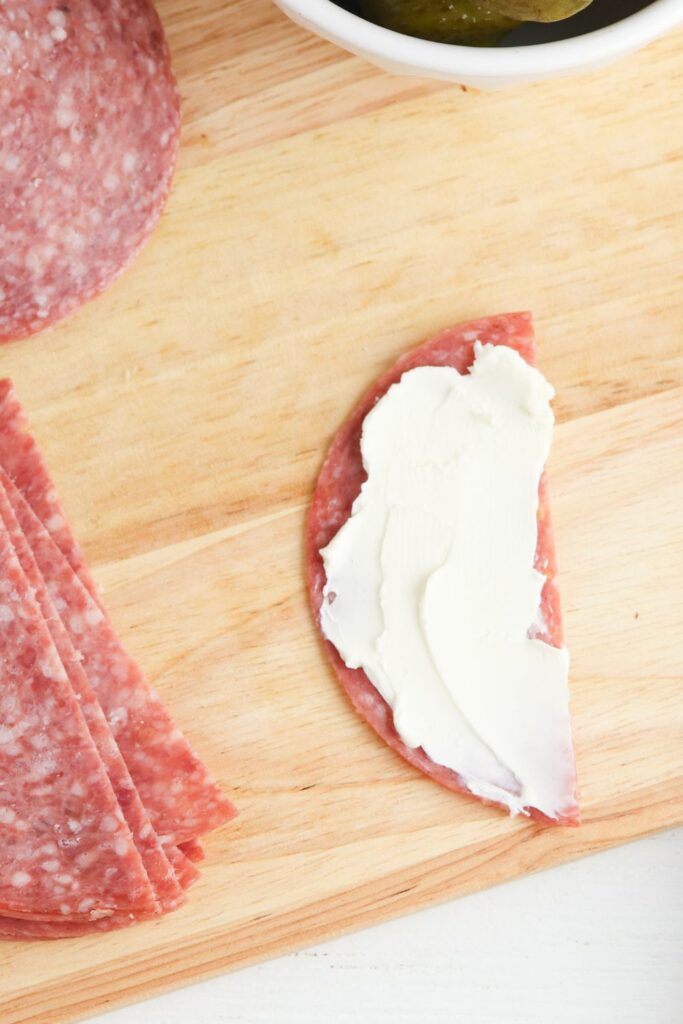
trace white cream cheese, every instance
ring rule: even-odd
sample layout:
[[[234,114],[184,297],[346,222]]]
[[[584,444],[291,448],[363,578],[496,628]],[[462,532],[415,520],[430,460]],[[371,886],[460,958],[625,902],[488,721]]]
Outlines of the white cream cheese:
[[[392,709],[395,727],[408,747],[421,747],[434,762],[456,771],[474,794],[506,804],[513,814],[535,808],[555,818],[573,807],[572,749],[568,705],[568,653],[527,635],[538,616],[544,577],[534,568],[539,480],[550,448],[554,420],[550,405],[554,392],[547,380],[509,347],[476,344],[474,364],[465,376],[448,367],[423,367],[406,372],[364,420],[361,448],[367,479],[353,506],[352,515],[322,553],[326,575],[320,626],[350,668],[361,667]]]

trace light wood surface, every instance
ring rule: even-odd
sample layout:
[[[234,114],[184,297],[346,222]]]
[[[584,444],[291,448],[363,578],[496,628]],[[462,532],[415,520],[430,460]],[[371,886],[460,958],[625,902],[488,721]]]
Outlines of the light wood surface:
[[[91,1024],[270,1024],[348,1024],[358,1018],[365,1024],[455,1024],[651,1024],[680,1024],[683,996],[683,828],[665,832],[455,900],[293,953],[92,1018]]]
[[[163,921],[105,937],[46,946],[3,944],[0,948],[0,1019],[6,1024],[66,1021],[683,822],[683,708],[681,678],[683,515],[683,240],[681,118],[683,36],[676,34],[612,69],[585,79],[484,96],[390,78],[291,26],[266,0],[194,3],[167,0],[159,5],[170,34],[184,97],[186,130],[180,170],[163,224],[133,268],[106,294],[53,332],[0,350],[0,371],[14,378],[121,632],[242,811],[237,822],[208,840],[204,876],[185,909]],[[308,615],[301,574],[304,513],[327,442],[360,394],[397,355],[439,328],[463,319],[513,308],[534,309],[542,368],[558,389],[558,426],[551,467],[552,494],[572,669],[573,706],[584,823],[579,830],[541,829],[443,791],[395,757],[354,715],[328,670]]]

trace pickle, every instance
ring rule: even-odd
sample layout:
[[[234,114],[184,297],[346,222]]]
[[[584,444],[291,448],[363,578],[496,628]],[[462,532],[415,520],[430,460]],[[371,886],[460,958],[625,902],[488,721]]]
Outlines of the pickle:
[[[491,7],[506,16],[524,21],[549,22],[558,21],[568,18],[589,6],[592,0],[491,0]]]
[[[424,0],[360,0],[361,13],[365,18],[385,27],[401,33],[443,43],[460,43],[476,46],[494,45],[507,33],[518,25],[518,21],[493,10],[496,0]]]

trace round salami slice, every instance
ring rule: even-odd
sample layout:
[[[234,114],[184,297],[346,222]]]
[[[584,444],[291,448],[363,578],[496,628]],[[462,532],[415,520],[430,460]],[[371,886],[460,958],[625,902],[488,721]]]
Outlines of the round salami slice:
[[[474,343],[512,346],[529,363],[535,363],[535,350],[531,317],[527,312],[480,319],[447,330],[400,358],[364,397],[334,439],[317,481],[309,517],[306,543],[307,579],[315,622],[319,624],[325,581],[325,572],[320,552],[332,539],[350,516],[353,503],[365,479],[360,447],[363,420],[375,404],[405,372],[420,366],[451,366],[463,374],[474,362]],[[390,746],[413,765],[447,788],[470,794],[458,773],[432,761],[421,748],[410,748],[402,740],[394,726],[391,708],[371,683],[362,669],[349,669],[331,642],[325,640],[325,646],[336,675],[356,710]],[[562,646],[562,628],[553,539],[545,483],[542,479],[539,491],[538,536],[535,567],[546,576],[536,637],[555,646]],[[561,822],[565,824],[577,823],[578,811],[571,801],[573,808]],[[531,809],[531,816],[546,820],[540,812]]]
[[[180,126],[179,97],[161,24],[150,0],[79,0],[76,4],[52,0],[5,0],[0,7],[0,342],[27,336],[66,316],[107,286],[131,261],[156,224],[167,197],[177,153]]]

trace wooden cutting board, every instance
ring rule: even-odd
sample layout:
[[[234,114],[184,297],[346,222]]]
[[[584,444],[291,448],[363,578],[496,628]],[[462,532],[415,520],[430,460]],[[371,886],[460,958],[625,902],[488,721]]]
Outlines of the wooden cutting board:
[[[683,37],[680,33],[593,77],[486,95],[390,77],[291,26],[267,0],[163,1],[161,5],[184,97],[185,132],[179,172],[163,224],[135,265],[109,292],[54,331],[0,350],[0,373],[13,376],[121,632],[242,811],[239,820],[208,840],[204,875],[184,910],[162,921],[114,935],[45,946],[4,943],[0,948],[0,1018],[4,1024],[65,1022],[683,822],[682,566],[683,550],[683,156],[682,149]],[[584,824],[579,830],[542,829],[444,791],[393,756],[352,712],[327,668],[309,618],[302,577],[302,529],[314,479],[330,437],[366,387],[404,350],[451,322],[513,308],[535,310],[542,368],[557,388],[558,425],[551,476],[567,631],[573,657],[572,694]]]

